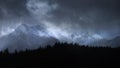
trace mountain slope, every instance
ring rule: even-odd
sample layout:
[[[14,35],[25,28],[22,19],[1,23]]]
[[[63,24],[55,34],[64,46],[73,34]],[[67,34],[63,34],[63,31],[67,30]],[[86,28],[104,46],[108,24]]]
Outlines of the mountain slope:
[[[90,45],[99,46],[107,47],[105,46],[112,47],[119,47],[120,45],[120,36],[118,36],[109,40],[107,39],[103,39],[95,41],[90,43]]]
[[[120,36],[118,36],[114,38],[113,39],[108,41],[108,45],[113,46],[111,45],[115,45],[112,47],[119,47],[120,45]]]
[[[18,51],[27,49],[27,48],[31,49],[35,49],[41,46],[43,47],[47,45],[52,45],[58,41],[58,40],[54,38],[46,33],[44,28],[43,28],[39,25],[33,26],[29,26],[25,24],[20,25],[17,29],[16,28],[14,32],[8,35],[1,38],[0,39],[1,44],[2,42],[1,46],[3,46],[3,50],[4,49],[8,48],[12,53],[14,50],[18,50]]]

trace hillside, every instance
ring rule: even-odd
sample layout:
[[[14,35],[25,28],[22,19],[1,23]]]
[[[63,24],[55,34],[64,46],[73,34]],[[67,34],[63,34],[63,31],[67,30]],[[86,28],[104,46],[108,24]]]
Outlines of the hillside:
[[[16,52],[14,53],[9,54],[7,49],[6,51],[5,49],[5,51],[0,53],[0,61],[1,65],[4,64],[4,65],[17,66],[41,66],[39,67],[43,66],[47,67],[52,66],[58,66],[56,67],[63,66],[68,66],[68,67],[72,65],[78,66],[84,64],[88,65],[89,64],[95,65],[96,64],[102,64],[100,65],[108,64],[117,63],[117,61],[120,61],[120,57],[119,52],[120,52],[120,48],[114,48],[104,47],[100,47],[94,48],[96,47],[90,47],[80,46],[76,44],[58,43],[57,43],[53,46],[48,46],[44,48],[40,48],[36,50],[28,50],[21,52],[14,51]]]

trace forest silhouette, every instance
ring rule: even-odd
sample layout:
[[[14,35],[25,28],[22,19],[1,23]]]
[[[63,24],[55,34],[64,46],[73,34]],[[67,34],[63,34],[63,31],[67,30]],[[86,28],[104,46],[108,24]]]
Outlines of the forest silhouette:
[[[52,46],[49,45],[44,48],[41,47],[35,50],[32,50],[26,49],[26,51],[17,52],[17,50],[15,50],[15,53],[9,53],[8,49],[4,50],[6,51],[0,52],[0,62],[1,64],[14,66],[14,65],[19,66],[25,65],[26,66],[34,66],[32,65],[39,66],[59,66],[57,67],[61,66],[66,65],[64,66],[79,65],[77,66],[84,64],[104,64],[102,65],[106,64],[117,63],[117,61],[120,61],[120,55],[119,57],[120,48],[101,47],[90,47],[82,45],[81,46],[77,44],[60,43],[57,43]]]

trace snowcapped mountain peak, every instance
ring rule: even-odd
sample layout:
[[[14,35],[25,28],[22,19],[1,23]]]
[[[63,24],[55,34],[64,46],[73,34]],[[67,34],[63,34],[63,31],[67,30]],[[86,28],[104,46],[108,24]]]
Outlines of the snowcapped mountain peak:
[[[1,48],[5,48],[3,49],[8,48],[11,52],[11,50],[14,51],[15,49],[20,50],[25,50],[26,48],[33,49],[37,48],[41,46],[43,47],[47,45],[52,45],[58,41],[57,39],[49,35],[45,30],[46,29],[41,28],[43,27],[39,25],[31,26],[30,26],[26,24],[22,24],[16,28],[14,32],[10,33],[10,34],[0,38],[0,42],[2,42],[1,45],[3,47],[0,47]]]
[[[20,31],[23,32],[27,32],[27,31],[29,27],[27,24],[22,24],[18,26],[15,30],[15,31],[20,32]]]

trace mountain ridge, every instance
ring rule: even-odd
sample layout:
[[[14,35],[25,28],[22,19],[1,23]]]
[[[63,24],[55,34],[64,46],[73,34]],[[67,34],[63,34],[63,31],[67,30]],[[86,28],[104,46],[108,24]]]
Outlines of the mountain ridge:
[[[0,39],[1,43],[2,42],[4,46],[4,48],[8,48],[12,53],[14,50],[19,50],[17,51],[28,49],[26,48],[33,49],[39,47],[41,45],[43,47],[47,45],[52,45],[58,41],[57,39],[51,36],[46,35],[42,36],[44,35],[39,35],[38,32],[39,31],[40,33],[40,30],[38,29],[39,30],[35,29],[32,28],[36,28],[36,27],[36,26],[34,26],[31,27],[24,24],[22,25],[21,25],[17,28],[16,28],[14,32],[13,32],[8,35],[1,38]],[[38,28],[42,28],[39,26],[38,25],[37,28]],[[41,33],[43,33],[43,31],[41,31]],[[35,31],[36,33],[37,34],[34,33]],[[35,45],[37,46],[32,46]],[[45,32],[44,34],[46,34]],[[47,41],[44,41],[45,40]]]

